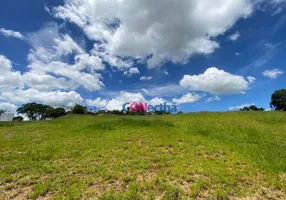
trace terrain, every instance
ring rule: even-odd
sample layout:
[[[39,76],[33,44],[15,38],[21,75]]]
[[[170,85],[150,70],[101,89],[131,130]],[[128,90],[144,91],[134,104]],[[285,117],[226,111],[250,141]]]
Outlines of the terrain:
[[[51,121],[0,123],[0,199],[286,199],[286,113],[278,112],[231,112],[229,113],[201,113],[158,116],[106,116],[70,115]]]

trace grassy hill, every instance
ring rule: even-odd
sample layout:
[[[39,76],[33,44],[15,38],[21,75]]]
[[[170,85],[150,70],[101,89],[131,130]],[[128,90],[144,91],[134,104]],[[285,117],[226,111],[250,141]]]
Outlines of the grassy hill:
[[[182,115],[134,117],[100,116],[69,116],[53,121],[15,123],[0,123],[0,199],[103,199],[204,199],[208,197],[214,199],[286,199],[286,113],[264,112],[239,112],[235,113],[205,113]]]

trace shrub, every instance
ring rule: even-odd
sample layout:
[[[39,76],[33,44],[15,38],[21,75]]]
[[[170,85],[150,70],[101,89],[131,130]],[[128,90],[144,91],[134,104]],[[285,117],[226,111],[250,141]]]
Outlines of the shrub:
[[[270,106],[276,110],[279,111],[286,111],[286,89],[280,89],[282,90],[278,90],[273,93],[271,99]]]
[[[66,112],[64,108],[54,108],[56,109],[52,109],[50,112],[50,115],[48,115],[52,118],[56,118],[66,115]]]
[[[87,112],[87,108],[84,106],[77,104],[72,108],[72,113],[75,114],[86,114]]]
[[[20,122],[24,120],[24,118],[20,116],[16,116],[18,117],[14,117],[13,120],[14,121]]]

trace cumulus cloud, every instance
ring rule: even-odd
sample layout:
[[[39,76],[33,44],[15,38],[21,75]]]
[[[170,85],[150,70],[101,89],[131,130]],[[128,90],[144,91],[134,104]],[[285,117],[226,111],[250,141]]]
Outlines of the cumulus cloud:
[[[209,103],[215,101],[220,101],[221,100],[220,97],[216,96],[212,97],[211,97],[206,100],[206,103]]]
[[[159,97],[155,97],[149,100],[148,100],[140,93],[134,93],[123,91],[121,91],[118,95],[110,99],[106,99],[98,98],[94,100],[89,99],[85,100],[85,102],[88,106],[93,107],[95,106],[97,109],[110,110],[122,110],[124,104],[136,102],[137,103],[148,103],[148,105],[153,105],[153,106],[162,104],[166,103],[168,105],[172,105],[172,103],[163,98]]]
[[[58,78],[55,77],[50,75],[38,73],[36,72],[28,72],[23,75],[23,79],[25,83],[28,87],[43,91],[47,91],[56,89],[60,89],[67,90],[71,89],[73,90],[78,88],[78,84],[77,84],[72,81],[62,77]]]
[[[254,83],[256,80],[256,78],[251,76],[248,76],[247,79],[249,83]]]
[[[1,90],[12,89],[22,87],[24,87],[23,78],[21,73],[13,70],[12,62],[7,58],[4,56],[0,54],[0,72],[1,70],[0,77],[0,92]]]
[[[166,103],[167,105],[171,105],[173,104],[165,99],[158,97],[156,97],[148,101],[149,105],[156,106],[157,105],[161,105],[162,103],[162,105]]]
[[[142,81],[146,81],[151,80],[154,78],[151,76],[144,76],[140,77],[141,82]]]
[[[262,73],[262,75],[271,79],[276,79],[279,75],[283,75],[284,73],[282,70],[278,69],[274,69],[272,70],[267,70]]]
[[[108,101],[107,105],[106,105],[105,109],[110,110],[122,110],[122,106],[126,103],[138,102],[144,102],[146,101],[144,97],[141,93],[131,93],[123,91],[119,93],[121,94],[120,95]]]
[[[94,100],[88,99],[85,100],[86,104],[91,107],[99,108],[102,109],[100,108],[104,108],[106,107],[108,102],[106,101],[108,100],[102,99],[99,97],[98,98]]]
[[[203,97],[197,94],[186,93],[188,94],[184,95],[179,99],[174,98],[172,101],[176,104],[178,105],[183,104],[189,103],[193,103],[200,100]]]
[[[124,75],[127,76],[131,76],[136,74],[140,74],[140,72],[138,68],[129,68],[128,70],[124,72]]]
[[[240,33],[238,31],[233,34],[229,36],[229,40],[234,41],[238,40],[239,36],[240,38]]]
[[[13,104],[4,102],[0,102],[0,110],[4,110],[10,112],[15,112],[17,110],[17,106]]]
[[[82,103],[83,99],[80,95],[74,91],[67,92],[57,91],[46,92],[33,89],[27,89],[25,90],[19,89],[17,90],[9,91],[5,91],[1,93],[0,98],[2,100],[13,103],[18,104],[23,104],[29,102],[39,102],[50,105],[56,107],[62,107],[69,108],[73,106],[77,103]]]
[[[23,40],[26,38],[19,32],[18,32],[11,30],[7,30],[3,28],[0,28],[0,33],[4,35],[6,37],[12,37],[17,38]]]
[[[95,46],[95,52],[100,53],[103,59],[114,65],[115,60],[123,65],[127,62],[123,59],[130,57],[143,62],[146,61],[149,68],[157,67],[168,61],[175,63],[185,63],[193,54],[209,54],[215,51],[220,45],[213,38],[223,34],[241,18],[246,18],[252,13],[253,7],[253,2],[249,0],[220,0],[216,1],[202,0],[196,0],[192,1],[184,0],[180,1],[166,0],[147,1],[135,0],[111,0],[107,1],[103,0],[92,1],[88,0],[69,0],[63,5],[50,9],[51,14],[57,17],[73,23],[79,26],[91,40],[102,42]],[[158,12],[158,10],[164,10],[164,12]],[[132,62],[128,61],[129,65]]]
[[[249,87],[250,83],[246,81],[244,77],[231,74],[222,70],[220,70],[214,67],[208,69],[203,73],[205,74],[195,75],[185,75],[181,81],[180,80],[180,85],[185,88],[194,91],[202,91],[211,93],[216,95],[225,94],[240,94],[245,92]]]
[[[100,91],[105,86],[101,80],[103,78],[97,72],[105,69],[101,59],[97,56],[89,54],[80,46],[69,35],[65,34],[64,35],[59,32],[60,27],[53,23],[46,26],[37,32],[28,35],[27,40],[33,47],[28,56],[29,63],[28,67],[31,73],[26,74],[26,79],[31,80],[33,74],[40,74],[47,79],[54,79],[54,81],[49,88],[53,88],[55,86],[61,86],[57,89],[65,89],[65,87],[70,86],[70,89],[75,89],[80,86],[90,91]],[[63,61],[66,56],[71,56],[75,54],[72,65]]]
[[[245,107],[249,107],[256,104],[253,103],[251,104],[245,104],[237,106],[231,107],[229,107],[230,112],[231,111],[234,111],[242,109]]]

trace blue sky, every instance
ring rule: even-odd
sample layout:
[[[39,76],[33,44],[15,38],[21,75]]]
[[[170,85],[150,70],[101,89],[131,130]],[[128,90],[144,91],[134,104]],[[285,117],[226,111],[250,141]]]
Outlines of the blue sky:
[[[204,0],[167,1],[159,0],[155,2],[139,0],[112,0],[108,1],[68,0],[64,1],[52,0],[41,1],[31,0],[27,3],[23,1],[10,0],[0,2],[0,108],[15,111],[19,105],[32,101],[44,103],[57,107],[71,108],[76,102],[100,109],[119,109],[124,103],[134,101],[143,101],[153,105],[165,102],[177,105],[183,112],[212,111],[225,111],[238,109],[240,106],[253,104],[268,109],[271,95],[277,89],[285,88],[286,13],[284,0],[232,0],[234,1],[222,0],[211,2]]]

